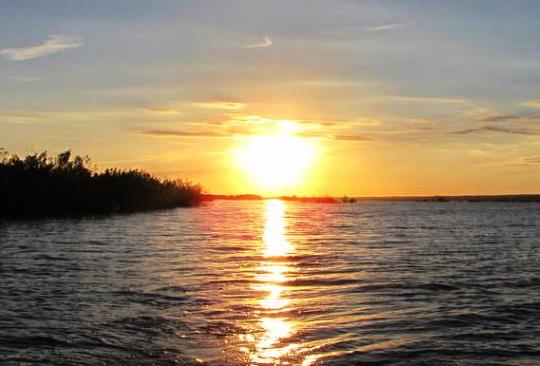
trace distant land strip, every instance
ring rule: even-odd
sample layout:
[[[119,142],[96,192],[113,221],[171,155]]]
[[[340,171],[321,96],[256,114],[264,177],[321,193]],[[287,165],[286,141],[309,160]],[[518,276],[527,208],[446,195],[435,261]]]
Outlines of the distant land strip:
[[[498,195],[452,195],[414,196],[380,196],[346,197],[314,196],[309,197],[299,196],[287,196],[265,197],[260,195],[250,194],[231,195],[211,194],[202,195],[202,201],[225,200],[252,200],[279,199],[287,201],[294,201],[316,203],[353,203],[359,201],[390,201],[429,202],[525,202],[540,203],[540,194],[520,194]]]

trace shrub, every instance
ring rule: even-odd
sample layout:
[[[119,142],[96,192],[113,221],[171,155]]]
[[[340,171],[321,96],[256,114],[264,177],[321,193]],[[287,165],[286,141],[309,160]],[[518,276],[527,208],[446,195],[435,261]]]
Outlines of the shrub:
[[[10,217],[71,214],[95,214],[119,212],[129,212],[178,207],[188,207],[197,205],[201,202],[202,190],[200,186],[181,180],[162,180],[144,171],[134,170],[108,169],[103,172],[98,172],[92,167],[89,157],[73,156],[70,151],[63,152],[54,157],[49,157],[46,152],[29,155],[22,159],[15,155],[11,156],[0,149],[0,217]]]

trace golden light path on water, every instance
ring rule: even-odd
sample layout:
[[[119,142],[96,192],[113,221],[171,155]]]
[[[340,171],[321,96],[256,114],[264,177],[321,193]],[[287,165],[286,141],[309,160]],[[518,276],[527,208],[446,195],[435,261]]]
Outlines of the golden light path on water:
[[[284,288],[281,284],[288,280],[288,274],[291,269],[286,257],[295,249],[285,236],[286,225],[285,214],[285,204],[278,200],[270,200],[266,202],[265,213],[265,225],[263,239],[263,255],[265,259],[261,265],[260,269],[262,273],[257,278],[259,289],[264,290],[268,295],[260,300],[261,314],[260,323],[263,333],[257,341],[254,353],[251,358],[252,364],[277,364],[289,353],[299,346],[295,344],[282,345],[281,341],[294,333],[294,321],[286,317],[283,310],[289,305],[290,300],[283,296]]]
[[[250,365],[292,365],[311,366],[320,364],[322,360],[354,353],[362,353],[390,348],[407,343],[405,339],[384,340],[356,345],[348,349],[339,350],[323,349],[330,345],[351,341],[351,335],[337,335],[328,339],[311,339],[300,342],[301,333],[305,332],[305,323],[302,327],[299,319],[293,317],[298,313],[292,310],[299,305],[297,296],[288,299],[288,292],[287,283],[295,279],[296,269],[296,263],[292,262],[291,258],[298,254],[294,244],[287,240],[287,233],[286,204],[280,200],[267,200],[265,206],[265,223],[261,251],[263,259],[258,268],[255,289],[266,294],[258,300],[260,310],[254,313],[258,316],[259,325],[261,332],[256,335],[252,334],[245,339],[254,346],[245,348]],[[366,321],[384,317],[384,315],[365,314],[361,318]],[[336,317],[335,324],[343,323],[344,319]],[[323,301],[333,301],[327,298]]]
[[[331,318],[322,317],[308,325],[302,310],[311,303],[296,289],[294,293],[290,286],[292,281],[301,279],[297,266],[298,255],[306,253],[301,243],[296,244],[287,240],[287,227],[286,204],[280,200],[267,200],[264,207],[264,230],[259,251],[262,258],[259,264],[253,288],[256,292],[265,294],[256,300],[255,322],[257,330],[252,333],[239,335],[241,352],[245,355],[244,360],[250,365],[294,365],[307,366],[322,365],[324,360],[355,353],[360,354],[399,346],[410,342],[404,338],[372,340],[355,344],[355,335],[343,333],[324,338],[313,334],[307,336],[306,329],[317,327],[330,327],[347,326],[347,319],[337,315]],[[392,311],[385,314],[361,314],[354,317],[346,316],[357,321],[369,322],[392,316]],[[319,304],[333,304],[335,299],[318,294]],[[348,348],[339,349],[338,345],[350,344]],[[356,281],[359,277],[353,277]]]

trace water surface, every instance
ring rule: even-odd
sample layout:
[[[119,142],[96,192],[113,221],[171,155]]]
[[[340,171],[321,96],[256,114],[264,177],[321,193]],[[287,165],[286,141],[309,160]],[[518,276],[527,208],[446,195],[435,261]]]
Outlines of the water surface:
[[[540,204],[363,202],[349,205],[323,205],[275,201],[233,202],[219,201],[197,208],[95,218],[0,222],[0,364],[9,365],[335,365],[540,365]]]

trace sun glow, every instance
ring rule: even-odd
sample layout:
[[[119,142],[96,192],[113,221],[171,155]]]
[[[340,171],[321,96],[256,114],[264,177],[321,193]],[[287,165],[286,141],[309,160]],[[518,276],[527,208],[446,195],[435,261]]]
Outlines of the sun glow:
[[[282,193],[283,190],[297,187],[304,181],[308,172],[314,161],[316,154],[316,148],[313,142],[307,139],[298,137],[286,131],[280,134],[256,136],[249,138],[236,152],[236,160],[238,165],[247,175],[252,185],[265,193]]]

